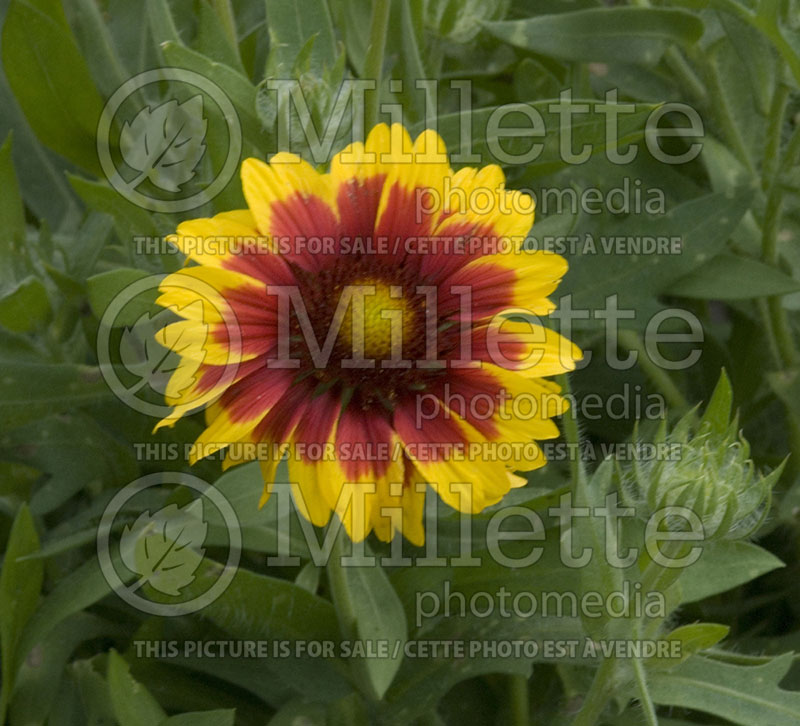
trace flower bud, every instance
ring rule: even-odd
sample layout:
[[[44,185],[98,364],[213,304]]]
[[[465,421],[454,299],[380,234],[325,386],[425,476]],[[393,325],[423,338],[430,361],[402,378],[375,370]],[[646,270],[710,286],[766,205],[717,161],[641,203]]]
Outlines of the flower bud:
[[[706,539],[740,539],[754,534],[768,514],[772,488],[783,470],[783,464],[765,477],[759,473],[750,457],[750,447],[739,431],[737,418],[730,419],[732,398],[729,380],[723,371],[707,409],[698,423],[695,410],[682,418],[671,433],[667,434],[665,424],[661,428],[657,443],[667,443],[669,451],[678,446],[680,454],[674,459],[640,463],[635,466],[634,475],[636,494],[645,500],[647,509],[652,512],[669,507],[684,507],[695,513],[702,523]],[[685,518],[676,516],[676,525],[685,526]]]

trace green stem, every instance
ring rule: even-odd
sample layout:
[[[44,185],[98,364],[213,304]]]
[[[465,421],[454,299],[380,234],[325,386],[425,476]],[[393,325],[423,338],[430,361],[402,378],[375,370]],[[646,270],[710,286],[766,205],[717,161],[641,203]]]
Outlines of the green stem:
[[[706,103],[708,95],[705,86],[691,66],[677,47],[671,46],[664,52],[664,59],[669,68],[682,83],[690,95],[692,95],[698,103]],[[650,0],[632,0],[632,4],[639,7],[651,7]]]
[[[577,486],[579,482],[585,480],[586,475],[580,449],[580,436],[577,418],[577,408],[573,405],[562,419],[564,437],[569,445],[568,448],[572,453],[570,457],[570,464],[573,482],[573,486]],[[569,375],[565,373],[559,376],[559,382],[562,387],[562,392],[570,400],[574,400]]]
[[[344,570],[342,560],[351,554],[347,550],[346,545],[350,540],[343,525],[332,522],[327,527],[338,526],[338,530],[332,546],[326,569],[328,584],[332,597],[342,638],[353,641],[359,638],[356,626],[356,611]],[[352,683],[355,689],[360,691],[366,698],[371,698],[371,694],[365,692],[358,679],[354,676],[351,663],[340,659],[334,659],[337,671]]]
[[[373,4],[369,36],[369,43],[367,48],[364,66],[364,79],[374,80],[376,85],[374,91],[365,92],[364,129],[366,134],[377,122],[379,111],[379,104],[386,39],[390,14],[391,0],[374,0]]]
[[[762,323],[771,357],[776,369],[782,368],[782,359],[775,332],[768,303],[766,298],[760,298],[756,300],[756,304]]]
[[[602,713],[613,694],[612,683],[616,662],[614,658],[607,658],[600,664],[580,711],[573,722],[573,726],[595,726]]]
[[[508,678],[508,686],[511,711],[511,723],[515,726],[529,726],[530,722],[530,707],[528,685],[528,681],[527,677],[520,675],[510,675]]]
[[[687,90],[698,102],[705,103],[707,99],[707,92],[705,86],[677,47],[671,46],[664,52],[664,60],[676,76],[680,79]],[[632,4],[639,7],[651,7],[650,0],[632,0]]]
[[[767,192],[770,184],[770,180],[774,178],[776,173],[780,149],[781,135],[786,106],[789,94],[789,85],[779,82],[773,95],[769,113],[769,123],[762,170],[762,191]]]
[[[789,411],[787,416],[788,432],[788,436],[792,455],[787,463],[787,468],[793,481],[800,472],[800,425],[793,411]]]
[[[775,265],[778,259],[777,242],[777,233],[785,190],[780,181],[781,176],[797,164],[800,157],[800,124],[795,129],[785,151],[781,162],[769,181],[769,192],[765,211],[763,228],[763,246],[762,251],[764,261]]]
[[[636,331],[626,329],[618,331],[618,341],[621,346],[629,351],[637,352],[637,362],[644,373],[660,391],[664,396],[670,407],[682,413],[690,408],[688,401],[666,372],[652,362],[648,354],[643,340]]]
[[[99,7],[98,3],[91,2],[80,5],[88,22],[87,30],[93,37],[93,48],[101,53],[103,70],[110,75],[118,87],[122,86],[131,75],[124,67],[115,49],[114,43]]]
[[[336,609],[343,637],[348,638],[356,638],[355,626],[356,618],[356,611],[350,596],[350,590],[342,566],[342,561],[347,555],[345,545],[348,539],[345,529],[342,525],[338,531],[332,545],[330,556],[327,565],[328,582]]]
[[[774,296],[767,299],[767,303],[769,315],[782,364],[785,368],[792,368],[797,364],[798,358],[798,354],[790,324],[780,296]]]
[[[777,268],[779,264],[778,237],[779,226],[782,215],[785,189],[780,182],[781,177],[798,162],[800,155],[800,125],[794,131],[781,161],[773,171],[770,179],[762,181],[762,185],[768,187],[768,192],[762,228],[762,258],[764,262]],[[781,296],[772,296],[767,299],[768,317],[772,334],[779,353],[781,365],[788,368],[798,364],[798,355],[787,313],[783,308]],[[782,115],[779,121],[772,120],[779,129],[774,132],[778,142],[767,141],[777,159]],[[775,92],[776,97],[783,94],[780,85]],[[779,98],[777,103],[782,110],[786,103],[781,103]],[[777,104],[773,98],[773,107]]]
[[[647,726],[658,726],[658,718],[651,698],[647,686],[646,675],[640,658],[634,658],[632,664],[637,695],[643,709],[644,723]]]

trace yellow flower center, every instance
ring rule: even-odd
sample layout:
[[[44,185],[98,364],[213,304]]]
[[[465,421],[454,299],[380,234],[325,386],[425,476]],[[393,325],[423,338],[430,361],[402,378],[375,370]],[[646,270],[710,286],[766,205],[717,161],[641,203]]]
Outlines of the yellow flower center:
[[[402,286],[366,279],[353,281],[348,286],[352,296],[341,325],[339,336],[341,342],[357,359],[362,351],[365,359],[373,359],[377,361],[402,360],[403,350],[411,340],[416,321],[416,311],[405,297]]]

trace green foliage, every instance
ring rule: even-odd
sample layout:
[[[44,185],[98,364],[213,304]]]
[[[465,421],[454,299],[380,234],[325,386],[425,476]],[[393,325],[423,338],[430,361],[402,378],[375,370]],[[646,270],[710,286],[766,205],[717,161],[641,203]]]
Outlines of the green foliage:
[[[800,695],[779,689],[779,685],[791,666],[792,656],[787,654],[763,665],[745,666],[726,663],[703,657],[693,659],[669,673],[655,675],[650,684],[651,692],[655,701],[662,704],[697,709],[713,713],[735,724],[769,723],[778,726],[788,726],[800,719]]]
[[[781,726],[800,722],[798,569],[800,562],[800,4],[795,0],[630,0],[393,0],[388,6],[368,0],[7,0],[1,3],[0,142],[0,724],[11,726],[254,726],[292,724],[507,724],[697,726],[708,723]],[[202,430],[202,413],[153,432],[155,418],[130,408],[109,389],[96,345],[102,314],[127,286],[177,270],[184,260],[160,241],[182,221],[245,207],[238,176],[196,209],[150,211],[125,198],[104,174],[96,136],[102,109],[118,88],[135,74],[164,65],[192,71],[224,90],[235,120],[202,88],[170,106],[158,84],[141,91],[141,113],[109,148],[161,191],[207,186],[231,147],[229,120],[242,131],[241,157],[267,158],[285,146],[320,166],[362,132],[342,84],[382,76],[365,98],[374,109],[399,107],[412,134],[436,126],[457,167],[499,163],[509,185],[537,195],[537,218],[527,245],[556,249],[571,268],[552,299],[585,315],[551,321],[585,350],[587,362],[569,377],[576,420],[562,416],[560,441],[583,459],[557,457],[493,509],[464,519],[429,499],[429,545],[445,564],[425,562],[428,551],[404,544],[402,560],[374,537],[359,551],[376,562],[349,568],[318,556],[344,547],[333,529],[315,529],[275,496],[260,510],[261,472],[254,462],[224,472],[216,459],[188,467],[184,449]],[[241,558],[227,590],[200,611],[161,618],[124,602],[100,566],[96,536],[104,510],[122,486],[146,474],[191,473],[205,480],[229,503],[241,537]],[[204,595],[226,569],[229,523],[188,488],[161,483],[121,510],[112,533],[124,546],[111,563],[123,586],[157,604]],[[650,593],[663,609],[501,615],[496,599],[542,602],[547,594],[612,597]],[[137,295],[105,331],[121,345],[110,369],[133,376],[150,336],[156,289]],[[578,507],[604,507],[612,496],[634,511],[612,532],[597,518],[578,518],[569,530],[573,553],[594,553],[582,568],[563,564],[564,529],[551,509],[568,493]],[[143,643],[264,643],[270,652],[258,657],[148,652]],[[648,518],[666,506],[690,508],[706,530],[701,540],[665,540],[687,533],[686,521],[673,517],[648,530]],[[431,643],[535,643],[524,653],[432,651]],[[664,113],[655,131],[648,123],[670,103],[691,104],[703,128],[696,135],[682,112]],[[674,651],[620,655],[609,643],[662,642]],[[678,447],[678,458],[614,456],[644,445]],[[661,253],[627,247],[631,240],[677,238],[679,248]],[[141,156],[140,139],[168,148],[171,137],[186,143],[171,155]],[[637,557],[613,568],[604,556],[609,538]],[[303,110],[274,87],[279,80],[296,81],[308,106]],[[690,566],[668,568],[653,554],[686,557],[697,548]],[[622,310],[618,334],[608,335],[609,298]],[[306,642],[332,644],[324,658],[294,649]],[[701,343],[683,318],[669,316],[678,308],[700,322]],[[487,594],[496,600],[490,615],[469,609]],[[591,401],[625,400],[625,415]],[[553,642],[578,644],[554,655],[545,650]],[[617,137],[608,137],[609,113],[616,114]],[[356,657],[381,642],[389,650]],[[694,345],[703,354],[682,365]]]
[[[660,59],[665,49],[672,43],[694,44],[703,35],[703,24],[700,18],[690,12],[661,8],[637,8],[617,7],[609,9],[595,8],[551,15],[543,15],[528,19],[488,23],[484,26],[498,38],[519,47],[544,55],[569,61],[621,61],[652,65]]]
[[[338,558],[334,555],[328,564],[331,592],[343,635],[354,643],[354,648],[363,647],[365,652],[376,642],[386,642],[390,652],[363,659],[354,659],[354,669],[365,693],[374,700],[381,700],[389,687],[403,659],[396,654],[402,653],[407,637],[407,625],[402,605],[385,572],[379,567],[346,567],[341,564],[342,549]]]
[[[27,2],[11,1],[7,11],[2,35],[3,61],[7,76],[16,98],[38,136],[44,143],[86,170],[99,173],[94,136],[103,103],[68,26],[61,4],[56,0],[37,0]]]
[[[19,509],[11,529],[4,556],[3,566],[0,572],[0,642],[2,657],[2,688],[0,692],[0,720],[4,719],[14,686],[19,655],[20,634],[36,608],[43,579],[43,568],[41,562],[29,566],[19,560],[38,549],[39,544],[32,517],[27,506],[23,505]]]

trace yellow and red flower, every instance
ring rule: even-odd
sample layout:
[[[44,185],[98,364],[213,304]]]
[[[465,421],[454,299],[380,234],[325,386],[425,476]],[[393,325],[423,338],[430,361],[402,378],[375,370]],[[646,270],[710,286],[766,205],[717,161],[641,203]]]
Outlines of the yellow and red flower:
[[[442,139],[431,130],[412,140],[403,126],[378,125],[363,143],[354,143],[335,156],[324,174],[293,154],[279,153],[268,164],[252,158],[243,163],[241,177],[248,208],[184,222],[170,239],[194,264],[164,278],[158,303],[176,310],[183,319],[162,329],[159,340],[182,355],[165,395],[175,411],[159,425],[168,425],[205,402],[207,427],[195,444],[192,461],[228,447],[227,466],[246,458],[259,458],[265,483],[262,505],[271,492],[280,456],[285,455],[297,509],[319,527],[336,512],[355,541],[373,531],[387,542],[398,528],[413,543],[422,543],[424,487],[430,485],[449,506],[477,513],[526,481],[512,473],[541,467],[546,461],[535,442],[559,434],[551,417],[566,410],[557,385],[544,378],[570,370],[581,353],[573,344],[534,320],[555,307],[548,299],[567,269],[559,255],[522,249],[534,217],[533,199],[520,192],[506,190],[500,167],[451,169]],[[235,444],[286,445],[278,454],[278,447],[235,447],[251,454],[231,456]],[[497,444],[526,444],[503,449],[525,454],[497,455]]]

